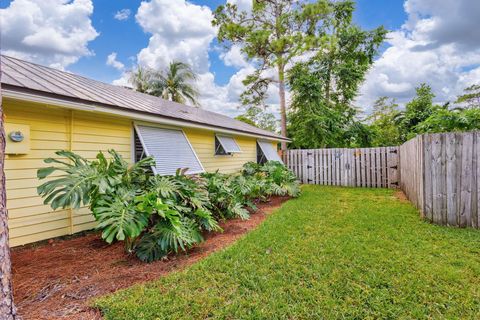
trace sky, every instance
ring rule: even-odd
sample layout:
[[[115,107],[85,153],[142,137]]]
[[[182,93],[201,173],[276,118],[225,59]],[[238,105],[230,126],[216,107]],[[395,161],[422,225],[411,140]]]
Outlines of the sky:
[[[172,59],[190,63],[199,76],[197,85],[201,94],[200,103],[203,108],[232,116],[241,112],[238,99],[243,90],[242,80],[254,70],[251,62],[247,61],[238,46],[227,50],[216,41],[216,30],[211,24],[213,9],[227,1],[235,3],[241,8],[248,10],[252,0],[151,0],[145,1],[117,0],[0,0],[0,23],[1,37],[0,44],[2,53],[86,76],[104,82],[120,85],[128,85],[128,71],[138,64],[160,69],[164,68]],[[354,22],[363,28],[370,29],[383,25],[389,32],[388,37],[360,89],[356,105],[367,112],[379,96],[393,97],[401,106],[415,95],[415,87],[424,81],[433,87],[437,102],[452,101],[468,85],[480,82],[480,0],[357,0]],[[271,111],[277,114],[278,100],[275,87],[270,87],[268,101],[271,105]]]

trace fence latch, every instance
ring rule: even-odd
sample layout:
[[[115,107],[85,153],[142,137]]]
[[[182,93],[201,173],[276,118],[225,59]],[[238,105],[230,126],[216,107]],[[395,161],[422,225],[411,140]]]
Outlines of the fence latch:
[[[398,169],[398,166],[396,165],[392,166],[389,168],[394,169]]]
[[[307,165],[307,169],[311,169],[313,167],[311,165]]]
[[[393,153],[397,154],[397,150],[396,149],[394,150],[390,150],[390,153]]]

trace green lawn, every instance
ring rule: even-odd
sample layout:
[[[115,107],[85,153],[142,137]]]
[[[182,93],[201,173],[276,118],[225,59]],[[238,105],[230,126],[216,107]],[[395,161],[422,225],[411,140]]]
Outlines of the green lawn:
[[[101,308],[107,319],[359,319],[371,318],[395,319],[446,318],[451,319],[480,318],[480,231],[435,226],[421,221],[415,209],[408,203],[397,200],[392,190],[305,186],[301,197],[286,203],[258,228],[227,249],[212,255],[181,272],[173,273],[152,283],[134,287],[95,301],[95,305]]]

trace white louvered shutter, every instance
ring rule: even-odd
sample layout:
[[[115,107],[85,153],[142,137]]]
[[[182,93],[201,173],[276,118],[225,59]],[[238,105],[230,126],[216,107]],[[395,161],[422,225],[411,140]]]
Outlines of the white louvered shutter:
[[[154,172],[160,175],[174,175],[177,169],[181,169],[188,168],[187,174],[192,174],[204,172],[203,168],[193,149],[182,130],[160,128],[142,125],[136,125],[135,127],[145,152],[149,156],[154,157],[156,164]]]
[[[260,148],[264,154],[267,160],[272,161],[278,161],[283,163],[280,157],[277,152],[273,147],[272,143],[265,141],[259,141],[261,140],[257,141],[257,142]]]
[[[234,138],[226,136],[218,135],[216,135],[216,137],[222,146],[226,153],[236,153],[241,152],[241,150]]]

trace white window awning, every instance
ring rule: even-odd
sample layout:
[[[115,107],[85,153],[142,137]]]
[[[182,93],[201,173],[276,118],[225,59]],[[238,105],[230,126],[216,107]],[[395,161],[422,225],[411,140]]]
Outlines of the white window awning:
[[[258,140],[257,142],[265,158],[265,160],[270,161],[278,161],[283,163],[283,162],[277,152],[274,148],[271,142],[264,141]]]
[[[216,135],[216,137],[226,153],[237,153],[241,152],[241,150],[239,146],[233,137],[226,136],[222,135]]]
[[[176,173],[177,169],[187,169],[186,174],[194,174],[204,172],[204,169],[190,143],[182,130],[178,129],[169,129],[143,125],[135,125],[135,129],[138,135],[146,155],[151,156],[155,159],[156,164],[153,169],[155,174],[164,175],[172,175]]]

